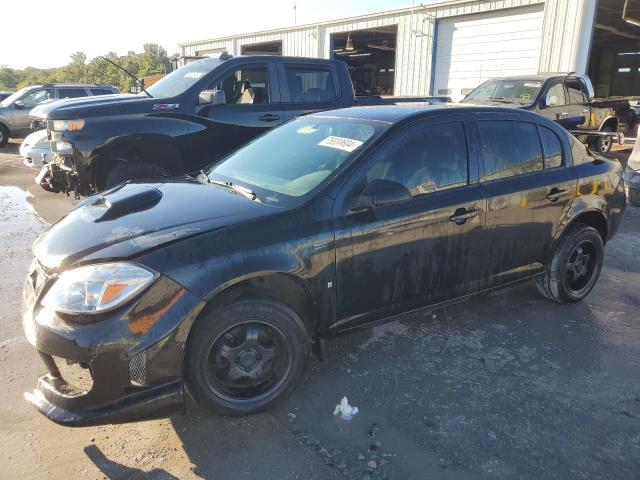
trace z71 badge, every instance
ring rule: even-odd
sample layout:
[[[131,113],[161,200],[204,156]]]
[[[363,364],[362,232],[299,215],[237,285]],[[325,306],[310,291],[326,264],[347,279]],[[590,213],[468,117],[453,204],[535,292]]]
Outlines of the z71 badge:
[[[177,110],[179,109],[179,105],[178,103],[175,103],[171,104],[155,104],[153,105],[153,109],[154,111],[163,110]]]

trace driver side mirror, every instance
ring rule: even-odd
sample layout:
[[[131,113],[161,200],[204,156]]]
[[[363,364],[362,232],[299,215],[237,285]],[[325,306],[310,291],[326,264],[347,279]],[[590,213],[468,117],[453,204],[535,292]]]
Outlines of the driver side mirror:
[[[555,95],[547,94],[544,101],[544,106],[547,107],[555,106],[559,104],[558,97]]]
[[[366,186],[353,205],[350,209],[350,213],[360,213],[386,206],[396,205],[408,202],[411,198],[411,192],[403,185],[394,181],[382,179],[375,179]]]
[[[16,109],[24,109],[25,107],[25,105],[23,101],[22,100],[18,100],[14,102],[14,105]]]
[[[224,91],[220,90],[205,90],[199,93],[199,106],[207,106],[226,105],[226,97]]]

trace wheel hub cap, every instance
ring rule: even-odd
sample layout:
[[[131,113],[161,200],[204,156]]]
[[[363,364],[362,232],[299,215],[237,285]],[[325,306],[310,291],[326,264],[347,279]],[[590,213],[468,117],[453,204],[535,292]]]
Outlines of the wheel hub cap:
[[[241,351],[236,358],[236,361],[242,369],[248,372],[254,367],[261,358],[258,352],[252,349],[245,350]]]

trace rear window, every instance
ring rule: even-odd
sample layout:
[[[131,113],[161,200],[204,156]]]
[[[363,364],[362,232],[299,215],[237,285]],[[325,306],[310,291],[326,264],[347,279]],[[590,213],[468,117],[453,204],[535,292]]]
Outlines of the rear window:
[[[558,167],[562,165],[562,149],[560,141],[556,134],[546,127],[540,126],[540,131],[544,152],[544,168],[546,169]]]
[[[330,69],[313,68],[293,66],[286,66],[285,70],[290,100],[292,102],[316,103],[330,101],[336,97],[335,89]]]
[[[480,121],[479,125],[483,146],[484,170],[483,181],[490,181],[543,170],[543,156],[541,144],[536,125],[532,123],[515,121]]]

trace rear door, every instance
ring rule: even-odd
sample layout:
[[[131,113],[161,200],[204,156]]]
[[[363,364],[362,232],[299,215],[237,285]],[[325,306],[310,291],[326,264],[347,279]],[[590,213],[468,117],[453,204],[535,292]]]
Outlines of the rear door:
[[[575,191],[575,174],[562,166],[566,164],[565,151],[562,146],[558,152],[559,137],[552,131],[533,122],[505,114],[484,115],[477,123],[482,146],[482,155],[480,180],[487,199],[484,257],[486,271],[487,287],[503,284],[529,276],[541,270],[558,224],[566,212],[573,187]],[[541,138],[540,129],[544,132],[545,152]]]
[[[448,116],[447,120],[422,121],[399,131],[371,155],[344,185],[336,200],[333,213],[336,236],[337,306],[338,329],[346,329],[392,315],[457,297],[476,289],[480,275],[485,199],[482,189],[477,182],[476,154],[470,139],[468,128],[463,116]],[[349,207],[366,185],[377,178],[402,183],[411,193],[411,199],[406,203],[381,207],[365,213],[350,213]]]
[[[219,90],[225,93],[226,104],[202,107],[196,106],[196,121],[200,120],[206,128],[198,133],[193,139],[195,151],[212,161],[239,147],[264,132],[282,123],[283,119],[276,69],[273,63],[252,63],[234,66],[212,81],[202,90]]]
[[[302,114],[323,110],[328,110],[342,106],[338,104],[341,95],[340,84],[336,71],[330,64],[299,63],[284,61],[279,65],[278,71],[280,80],[284,115],[286,121]]]

